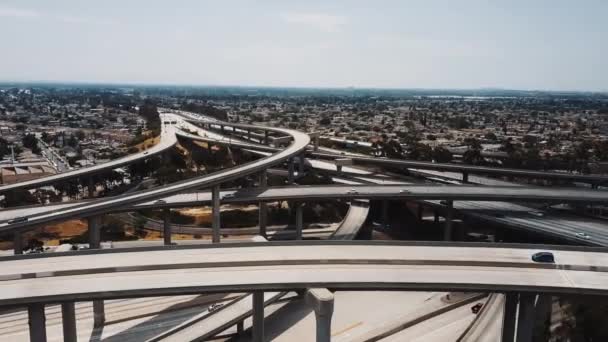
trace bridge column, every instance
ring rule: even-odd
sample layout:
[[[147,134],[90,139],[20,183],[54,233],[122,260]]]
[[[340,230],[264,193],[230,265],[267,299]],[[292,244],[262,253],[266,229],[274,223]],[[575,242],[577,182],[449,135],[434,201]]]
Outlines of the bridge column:
[[[252,328],[253,332],[253,342],[264,342],[264,291],[254,291],[253,294],[253,324]]]
[[[163,235],[164,245],[171,245],[172,243],[171,222],[170,223],[171,216],[171,212],[170,208],[166,208],[164,209],[163,210]]]
[[[453,223],[452,221],[454,212],[453,207],[453,201],[448,199],[446,207],[447,214],[446,212],[444,231],[444,241],[451,241],[452,239],[452,227]]]
[[[319,137],[318,135],[313,138],[313,151],[318,151],[319,143]]]
[[[212,243],[220,243],[220,188],[218,184],[212,188],[212,206],[213,204],[212,213]]]
[[[308,290],[307,301],[312,305],[315,312],[316,322],[316,342],[330,342],[331,338],[331,323],[334,307],[334,294],[325,288],[314,288]]]
[[[534,294],[522,293],[519,296],[519,306],[517,322],[516,342],[531,342],[532,340],[534,323],[535,323],[535,301],[536,297]]]
[[[465,184],[469,182],[468,179],[468,172],[463,172],[462,175],[462,183],[464,183]]]
[[[221,132],[223,135],[225,130],[223,129],[225,128],[224,125],[222,125],[220,126],[221,130]]]
[[[91,249],[99,249],[101,237],[100,236],[100,216],[92,216],[87,219],[88,221],[89,247]],[[105,313],[104,304],[103,300],[97,300],[93,302],[93,307],[94,327],[99,327],[103,325],[105,321]]]
[[[336,165],[337,173],[340,174],[341,174],[342,170],[342,165]]]
[[[267,236],[267,216],[268,210],[266,202],[259,202],[259,235],[260,235],[266,238]],[[267,171],[263,170],[259,176],[259,187],[267,187]]]
[[[88,225],[89,245],[89,249],[100,249],[100,216],[92,216],[87,218]]]
[[[303,220],[303,207],[301,202],[297,202],[295,203],[296,215],[296,240],[302,240]]]
[[[288,161],[288,184],[293,184],[294,180],[294,163],[293,158],[289,158]]]
[[[301,155],[300,153],[298,160],[299,158],[298,171],[299,175],[297,176],[301,177],[304,172],[304,153],[302,153]]]
[[[13,242],[14,254],[16,255],[23,254],[23,239],[22,234],[20,231],[16,231],[13,235]]]
[[[88,193],[89,198],[93,198],[94,197],[95,187],[94,181],[92,176],[88,178],[88,183],[87,187]]]
[[[381,218],[383,229],[387,229],[388,227],[388,210],[389,204],[388,200],[382,200],[382,214]]]
[[[237,336],[239,336],[239,337],[244,335],[244,323],[243,321],[239,321],[236,325],[237,331]]]
[[[46,321],[44,304],[30,304],[28,307],[29,331],[30,339],[31,342],[47,342],[46,326],[45,321]]]
[[[250,142],[251,138],[251,131],[249,128],[247,131],[247,138]]]
[[[63,338],[64,342],[77,342],[76,318],[75,307],[75,302],[66,302],[61,304],[62,318],[63,334]]]
[[[266,129],[264,132],[264,144],[267,145],[269,144],[269,137],[268,132]]]
[[[505,293],[505,303],[501,336],[501,342],[513,342],[515,334],[515,328],[517,309],[518,296],[517,293]]]
[[[105,322],[105,312],[104,301],[102,300],[97,300],[93,301],[93,308],[94,316],[93,314],[94,322],[94,327],[102,327]]]

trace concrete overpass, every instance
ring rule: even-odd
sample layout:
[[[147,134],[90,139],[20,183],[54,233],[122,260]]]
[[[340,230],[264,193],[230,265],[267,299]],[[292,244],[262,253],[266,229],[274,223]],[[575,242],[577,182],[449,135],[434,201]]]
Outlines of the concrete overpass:
[[[61,173],[28,181],[5,185],[0,185],[0,194],[4,194],[10,191],[21,189],[31,189],[54,184],[58,182],[65,181],[71,179],[88,176],[102,172],[114,169],[140,161],[151,157],[151,156],[159,154],[172,147],[178,142],[175,133],[175,127],[170,124],[162,124],[161,129],[160,142],[149,149],[121,158],[105,163]],[[161,122],[174,120],[173,114],[160,114]]]
[[[257,293],[304,289],[316,287],[337,290],[466,291],[475,292],[501,292],[507,294],[505,325],[516,318],[510,310],[515,294],[520,302],[520,317],[525,317],[526,298],[538,293],[563,295],[567,294],[608,295],[608,249],[572,248],[554,246],[380,242],[355,242],[327,241],[322,242],[298,242],[172,247],[80,252],[6,257],[1,259],[3,267],[0,271],[0,306],[29,306],[31,329],[44,329],[44,305],[61,302],[185,294],[253,291]],[[531,259],[532,253],[549,250],[555,255],[555,264],[534,263]]]

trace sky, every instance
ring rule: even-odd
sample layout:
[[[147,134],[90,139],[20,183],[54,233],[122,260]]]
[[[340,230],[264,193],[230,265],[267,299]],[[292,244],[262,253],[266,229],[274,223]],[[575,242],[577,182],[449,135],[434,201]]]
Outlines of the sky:
[[[0,0],[0,81],[52,81],[207,85],[387,88],[497,88],[531,90],[575,90],[608,91],[608,1],[604,0],[337,0],[213,0],[113,0],[93,1],[71,0]]]

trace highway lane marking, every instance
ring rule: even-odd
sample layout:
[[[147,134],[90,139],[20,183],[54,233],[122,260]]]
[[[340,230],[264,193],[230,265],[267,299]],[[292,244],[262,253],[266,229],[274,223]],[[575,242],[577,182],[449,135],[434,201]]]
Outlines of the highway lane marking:
[[[331,335],[333,337],[337,336],[355,328],[362,325],[364,323],[361,321],[354,323],[346,327],[341,330],[335,331],[337,332],[332,332]]]

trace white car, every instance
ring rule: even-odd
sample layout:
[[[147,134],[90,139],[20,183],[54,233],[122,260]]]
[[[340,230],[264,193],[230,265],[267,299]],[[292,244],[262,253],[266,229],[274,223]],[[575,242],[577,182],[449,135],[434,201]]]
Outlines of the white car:
[[[590,235],[587,234],[583,232],[577,232],[575,235],[578,237],[586,239],[590,239],[591,238]]]
[[[225,304],[218,303],[217,303],[210,305],[208,308],[208,312],[213,312],[218,310]]]
[[[354,188],[350,189],[347,193],[348,194],[356,194],[359,192],[355,189]]]

